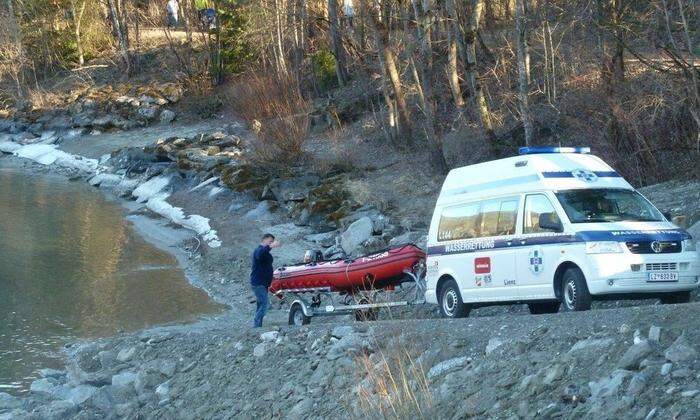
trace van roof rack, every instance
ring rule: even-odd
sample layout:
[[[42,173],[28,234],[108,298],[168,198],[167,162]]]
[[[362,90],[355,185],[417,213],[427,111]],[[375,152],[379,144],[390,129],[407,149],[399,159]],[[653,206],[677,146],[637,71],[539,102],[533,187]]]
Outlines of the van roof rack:
[[[590,147],[566,147],[544,146],[538,146],[534,147],[519,147],[519,155],[538,154],[566,153],[590,154]]]

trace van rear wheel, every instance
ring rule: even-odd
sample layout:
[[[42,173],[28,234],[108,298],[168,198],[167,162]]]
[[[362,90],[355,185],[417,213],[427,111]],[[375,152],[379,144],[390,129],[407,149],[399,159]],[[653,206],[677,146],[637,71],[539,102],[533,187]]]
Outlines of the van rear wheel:
[[[542,314],[555,313],[559,312],[560,307],[562,302],[556,301],[551,302],[547,302],[529,303],[528,307],[531,314]]]
[[[563,275],[562,284],[562,291],[561,293],[563,306],[566,311],[585,311],[591,309],[592,299],[587,286],[586,280],[580,269],[576,267],[567,269]]]
[[[460,318],[467,317],[471,309],[469,305],[463,303],[459,289],[456,282],[452,279],[449,279],[440,289],[440,310],[442,315],[447,318]]]

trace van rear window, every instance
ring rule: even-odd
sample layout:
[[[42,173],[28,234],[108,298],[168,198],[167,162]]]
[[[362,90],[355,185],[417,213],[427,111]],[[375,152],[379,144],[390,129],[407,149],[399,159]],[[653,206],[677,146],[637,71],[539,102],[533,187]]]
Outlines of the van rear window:
[[[515,234],[515,230],[519,200],[516,196],[502,199],[489,200],[454,206],[443,209],[438,226],[438,241],[445,241],[467,239]]]

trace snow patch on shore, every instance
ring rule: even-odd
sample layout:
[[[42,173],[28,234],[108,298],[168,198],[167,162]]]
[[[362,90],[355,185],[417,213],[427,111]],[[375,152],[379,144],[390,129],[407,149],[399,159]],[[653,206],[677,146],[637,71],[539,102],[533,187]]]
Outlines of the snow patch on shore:
[[[32,160],[43,165],[57,165],[65,168],[78,170],[89,173],[95,173],[98,168],[98,161],[94,159],[84,158],[80,156],[74,155],[58,150],[58,146],[54,144],[33,144],[31,145],[21,146],[12,152],[15,156]]]
[[[170,182],[170,178],[163,176],[159,176],[151,179],[138,186],[132,193],[132,194],[136,199],[137,202],[142,203],[149,201],[149,200],[162,192],[164,188],[168,186]]]
[[[176,224],[180,225],[187,229],[194,231],[202,237],[209,247],[214,248],[220,247],[222,243],[218,238],[217,231],[212,229],[209,223],[209,219],[199,215],[194,215],[186,216],[182,208],[172,206],[166,200],[169,194],[160,192],[150,197],[146,204],[147,208]]]

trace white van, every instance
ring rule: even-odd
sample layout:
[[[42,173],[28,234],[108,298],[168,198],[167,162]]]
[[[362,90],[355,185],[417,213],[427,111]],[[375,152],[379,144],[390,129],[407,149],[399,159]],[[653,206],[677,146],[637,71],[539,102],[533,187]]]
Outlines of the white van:
[[[464,317],[473,307],[516,302],[528,303],[531,313],[558,312],[561,302],[567,310],[588,310],[593,299],[631,297],[659,297],[663,303],[686,303],[700,280],[700,258],[689,234],[671,223],[647,200],[600,158],[589,154],[589,148],[521,148],[519,156],[453,169],[446,178],[437,201],[428,236],[426,302],[440,304],[441,313],[447,317]]]

